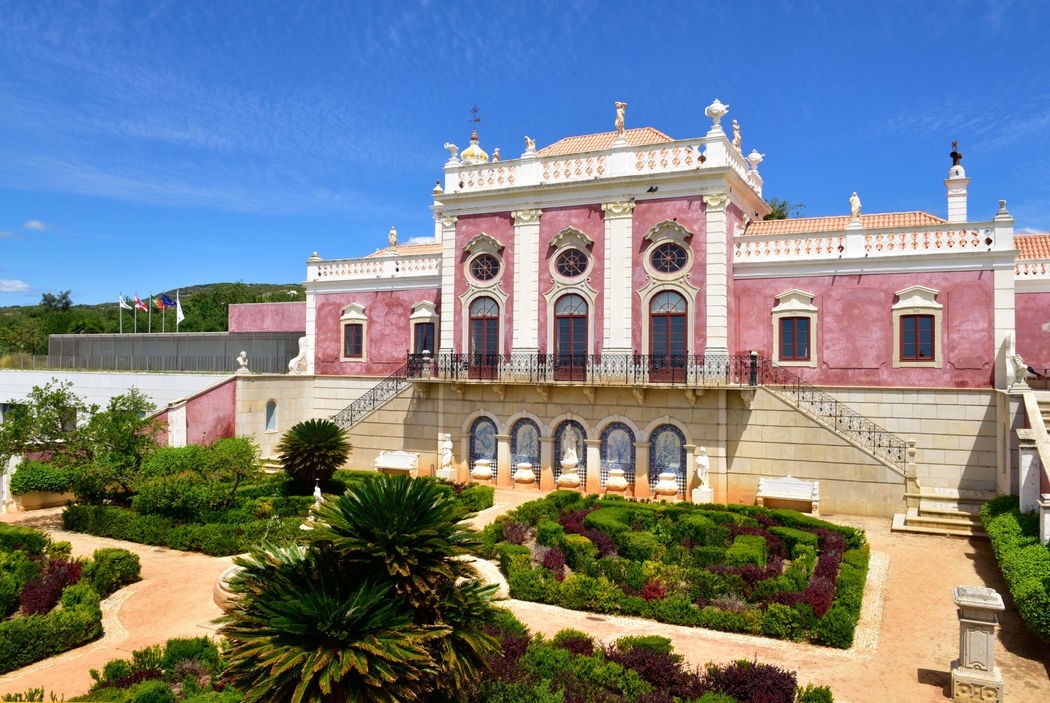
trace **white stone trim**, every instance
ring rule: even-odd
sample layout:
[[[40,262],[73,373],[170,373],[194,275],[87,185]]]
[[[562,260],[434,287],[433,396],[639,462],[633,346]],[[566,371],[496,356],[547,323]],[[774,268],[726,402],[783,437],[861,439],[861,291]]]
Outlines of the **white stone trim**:
[[[636,440],[640,442],[649,442],[653,431],[658,427],[665,425],[670,425],[675,427],[682,433],[685,440],[684,445],[694,445],[688,426],[677,419],[668,415],[664,415],[649,422],[643,431],[643,435]],[[687,461],[692,458],[687,451]]]
[[[434,302],[426,300],[422,300],[412,305],[411,312],[409,319],[409,332],[408,349],[414,351],[415,339],[415,325],[421,323],[431,323],[435,325],[435,348],[440,338],[440,317],[436,311],[436,306]]]
[[[642,256],[643,267],[650,280],[669,281],[688,276],[692,269],[695,260],[694,253],[688,240],[693,237],[693,233],[678,223],[670,220],[664,220],[651,228],[643,238],[651,243],[646,248]],[[682,269],[674,272],[667,273],[659,271],[652,266],[651,257],[656,248],[665,243],[674,243],[683,249],[686,255],[686,262]]]
[[[632,246],[634,200],[602,203],[605,232],[604,291],[604,311],[603,351],[610,353],[630,353],[632,349],[632,325],[631,292],[633,288]]]
[[[672,291],[682,295],[686,303],[686,354],[695,354],[695,338],[696,296],[700,289],[692,285],[687,277],[683,276],[673,281],[655,281],[651,280],[637,292],[641,301],[642,310],[641,321],[641,348],[643,354],[651,354],[651,342],[649,332],[650,328],[651,306],[652,299],[661,292]]]
[[[442,261],[440,282],[441,296],[441,310],[448,317],[446,324],[441,326],[439,348],[441,352],[452,353],[454,346],[454,311],[456,265],[455,230],[458,218],[435,213],[435,220],[442,229]]]
[[[562,230],[552,238],[549,243],[549,247],[554,248],[559,251],[568,248],[574,248],[586,251],[593,245],[594,240],[585,233],[578,229],[570,226]]]
[[[305,374],[312,375],[315,373],[315,354],[317,333],[316,328],[316,292],[308,286],[306,290],[305,332],[306,342]]]
[[[727,207],[730,199],[726,193],[712,193],[704,196],[706,225],[706,311],[706,330],[705,353],[716,354],[728,354],[728,275],[730,260],[728,243]]]
[[[512,338],[512,352],[537,353],[539,337],[537,304],[538,300],[540,253],[540,219],[543,212],[539,209],[512,210],[511,215],[514,221],[514,260],[513,295],[516,302]]]
[[[916,285],[896,292],[899,301],[891,306],[891,316],[893,328],[893,337],[892,364],[893,368],[942,368],[944,356],[944,340],[942,336],[942,320],[943,306],[935,300],[940,291],[920,285]],[[903,315],[931,315],[933,319],[934,358],[929,361],[902,360],[900,352],[900,322]]]
[[[496,301],[499,310],[497,326],[497,352],[501,354],[506,353],[505,334],[505,321],[506,307],[509,296],[500,288],[494,287],[490,289],[468,289],[459,297],[460,301],[463,321],[461,339],[462,345],[461,349],[464,354],[470,353],[470,305],[479,298],[486,297],[491,298]]]
[[[818,309],[813,303],[814,294],[796,289],[791,289],[776,296],[777,304],[771,311],[773,330],[773,348],[771,357],[774,362],[781,366],[788,367],[804,367],[817,368],[818,364],[816,340],[818,317]],[[805,318],[809,320],[809,361],[785,360],[780,359],[780,322],[782,318],[797,318]]]
[[[490,253],[502,260],[501,253],[505,247],[493,237],[486,233],[482,232],[472,237],[464,246],[462,250],[472,258],[478,254],[483,253]]]
[[[340,322],[340,335],[339,339],[340,349],[340,361],[354,363],[367,363],[367,335],[368,319],[363,305],[356,303],[349,303],[341,309]],[[346,347],[345,343],[346,327],[357,324],[361,325],[362,329],[361,340],[361,357],[350,357],[345,355]]]

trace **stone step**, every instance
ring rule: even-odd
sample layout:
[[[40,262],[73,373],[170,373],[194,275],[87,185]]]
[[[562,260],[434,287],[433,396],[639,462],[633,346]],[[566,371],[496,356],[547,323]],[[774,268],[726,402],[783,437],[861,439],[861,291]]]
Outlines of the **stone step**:
[[[906,515],[902,514],[895,514],[892,521],[891,530],[897,532],[905,532],[909,533],[960,537],[969,538],[977,537],[980,538],[986,538],[986,534],[982,531],[972,527],[960,528],[932,527],[909,524]]]
[[[278,456],[271,456],[269,457],[262,457],[260,467],[264,473],[271,474],[279,473],[283,471],[283,467]]]
[[[966,502],[920,498],[919,507],[920,514],[941,513],[963,517],[972,516],[979,519],[979,515],[983,502]]]
[[[965,504],[957,507],[947,507],[930,506],[920,501],[920,506],[918,511],[918,515],[923,518],[943,518],[956,520],[979,526],[982,525],[979,512],[979,506],[974,506]],[[977,508],[972,510],[969,508]]]
[[[975,504],[979,506],[997,496],[996,492],[967,489],[920,487],[919,495],[921,499],[936,503],[957,504],[960,508],[964,504]]]

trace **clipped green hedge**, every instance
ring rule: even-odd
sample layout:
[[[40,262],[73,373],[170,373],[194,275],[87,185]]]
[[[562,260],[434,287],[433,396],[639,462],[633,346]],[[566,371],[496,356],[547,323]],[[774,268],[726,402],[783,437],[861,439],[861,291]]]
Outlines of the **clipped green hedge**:
[[[760,536],[750,535],[738,535],[734,540],[725,554],[725,564],[731,566],[743,566],[752,565],[761,568],[766,562],[766,540]]]
[[[0,523],[0,552],[9,552],[19,550],[24,551],[33,556],[43,556],[51,540],[45,533],[26,527]]]
[[[991,542],[996,559],[1015,603],[1021,616],[1032,631],[1045,641],[1050,642],[1050,546],[1038,543],[1038,516],[1020,513],[1018,497],[1003,495],[986,502],[981,511],[981,518]]]
[[[97,637],[102,632],[101,623],[102,615],[98,605],[100,596],[90,587],[81,583],[67,587],[62,593],[61,600],[62,607],[46,614],[18,617],[0,622],[0,675],[79,646]]]
[[[22,495],[35,492],[46,492],[63,493],[72,490],[72,477],[68,471],[40,461],[24,461],[17,466],[11,478],[10,485],[11,494]]]
[[[139,556],[125,549],[119,548],[104,548],[95,550],[91,560],[84,565],[82,575],[103,598],[111,594],[125,585],[138,581],[140,577],[141,567]]]
[[[302,520],[298,518],[272,520],[253,520],[236,524],[224,523],[189,524],[179,525],[172,519],[157,515],[141,515],[133,510],[113,506],[91,505],[73,505],[66,508],[62,516],[64,529],[112,538],[188,551],[200,551],[213,556],[226,556],[241,553],[265,536],[271,539],[294,537]]]

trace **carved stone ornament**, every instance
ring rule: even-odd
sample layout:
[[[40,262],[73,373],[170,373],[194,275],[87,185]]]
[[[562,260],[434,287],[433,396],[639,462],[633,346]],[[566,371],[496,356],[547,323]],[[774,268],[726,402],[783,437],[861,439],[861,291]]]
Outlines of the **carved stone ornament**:
[[[450,152],[450,161],[458,161],[458,156],[459,148],[454,144],[447,142],[444,144],[444,148]]]
[[[727,113],[730,105],[724,105],[716,98],[713,103],[706,108],[705,113],[712,121],[715,126],[720,126],[720,121]]]
[[[621,468],[612,468],[609,472],[608,478],[606,482],[606,490],[609,492],[622,493],[630,486],[625,476],[625,471]]]
[[[861,202],[857,192],[854,191],[849,199],[851,215],[851,220],[859,220],[861,213]]]
[[[490,252],[498,255],[505,247],[494,238],[486,233],[479,233],[469,240],[463,247],[463,251],[467,252],[471,255],[482,252]]]
[[[312,351],[309,336],[304,336],[299,338],[298,344],[299,352],[288,364],[289,374],[296,375],[302,375],[307,373],[309,360]]]
[[[614,124],[617,134],[624,134],[625,130],[625,109],[628,105],[623,102],[615,102],[616,112],[616,116]]]
[[[435,215],[435,219],[439,222],[444,230],[450,230],[454,229],[457,221],[458,221],[458,217],[454,216],[449,216]]]
[[[549,246],[556,249],[565,246],[574,246],[580,249],[585,249],[594,243],[593,239],[580,230],[570,226],[565,228],[551,239]]]
[[[746,157],[747,161],[750,163],[752,170],[757,172],[759,164],[761,163],[765,155],[758,152],[754,148],[751,153]]]
[[[526,135],[525,137],[526,145],[526,153],[536,153],[536,148],[535,140]]]
[[[250,373],[248,366],[247,351],[242,350],[239,355],[235,359],[238,365],[238,368],[235,373],[241,375]]]
[[[705,204],[709,210],[716,211],[721,211],[725,209],[728,203],[728,195],[723,193],[705,195],[703,198]]]
[[[602,209],[607,217],[627,217],[631,215],[635,206],[635,201],[622,201],[620,202],[611,202],[602,204]]]
[[[525,210],[516,210],[511,212],[511,215],[516,225],[520,225],[532,223],[538,223],[542,212],[540,209],[529,209]]]

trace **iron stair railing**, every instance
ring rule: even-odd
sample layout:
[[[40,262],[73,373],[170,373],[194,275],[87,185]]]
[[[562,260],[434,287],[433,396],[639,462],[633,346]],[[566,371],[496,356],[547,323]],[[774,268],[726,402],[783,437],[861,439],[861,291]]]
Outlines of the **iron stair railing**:
[[[419,376],[429,362],[424,355],[409,355],[406,364],[382,380],[338,413],[332,416],[332,421],[344,429],[348,430],[374,411],[399,394],[411,384],[411,379]]]

